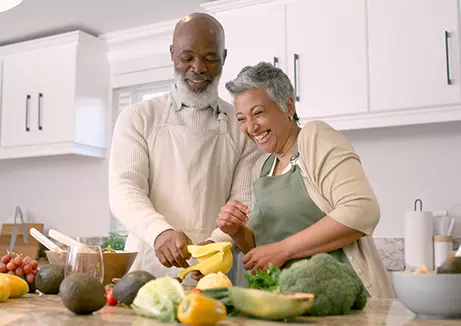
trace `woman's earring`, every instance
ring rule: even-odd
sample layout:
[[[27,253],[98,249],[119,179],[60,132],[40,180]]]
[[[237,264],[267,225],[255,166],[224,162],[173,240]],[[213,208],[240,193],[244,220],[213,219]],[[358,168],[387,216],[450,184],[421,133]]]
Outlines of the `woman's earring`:
[[[293,116],[289,116],[291,117],[288,119],[293,120]]]

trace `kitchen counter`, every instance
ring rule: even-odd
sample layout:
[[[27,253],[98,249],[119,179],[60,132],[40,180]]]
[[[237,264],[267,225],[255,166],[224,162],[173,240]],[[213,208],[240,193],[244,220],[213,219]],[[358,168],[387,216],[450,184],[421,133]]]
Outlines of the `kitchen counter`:
[[[30,294],[18,299],[10,299],[6,302],[0,304],[0,326],[14,326],[25,325],[29,326],[40,325],[51,325],[55,326],[64,325],[83,325],[88,326],[99,325],[118,325],[147,326],[166,325],[159,322],[138,316],[132,310],[127,308],[106,306],[98,312],[89,316],[77,316],[66,309],[61,302],[60,297],[56,295],[45,295]],[[451,325],[461,325],[461,320],[444,321],[440,320],[435,321],[415,318],[400,302],[391,300],[378,300],[370,299],[364,311],[353,312],[347,315],[324,317],[302,317],[288,324],[293,325],[320,325],[343,326],[352,325],[356,326],[369,325],[375,326],[380,325],[398,326],[403,325],[413,326],[420,325],[436,325],[440,326]],[[279,323],[259,320],[239,318],[229,318],[218,325],[234,325],[238,326],[251,325],[259,326],[270,325],[275,325]]]

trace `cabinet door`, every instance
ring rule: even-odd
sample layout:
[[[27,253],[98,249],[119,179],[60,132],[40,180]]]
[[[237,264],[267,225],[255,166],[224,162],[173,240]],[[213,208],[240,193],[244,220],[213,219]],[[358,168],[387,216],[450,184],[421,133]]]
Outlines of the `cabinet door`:
[[[40,78],[37,82],[36,91],[34,95],[34,104],[35,120],[32,121],[33,128],[37,130],[35,138],[36,142],[41,144],[72,141],[74,139],[75,127],[75,102],[77,58],[76,46],[71,44],[57,47],[47,48],[37,50],[35,54],[40,63]],[[95,103],[88,103],[88,110],[90,110]]]
[[[228,54],[223,70],[219,88],[219,93],[221,98],[232,103],[232,99],[225,87],[225,83],[232,79],[234,79],[243,68],[248,65],[254,65],[261,61],[276,63],[280,68],[284,68],[285,62],[285,50],[284,46],[285,32],[285,6],[280,4],[264,4],[216,14],[217,18],[224,27]]]
[[[39,72],[38,65],[33,52],[27,52],[8,56],[3,59],[3,82],[2,93],[1,130],[0,142],[2,147],[14,147],[35,144],[34,136],[36,131],[33,127],[34,115],[33,108],[33,104],[35,93],[35,82]]]
[[[287,4],[287,37],[288,71],[296,90],[296,108],[301,119],[360,113],[368,111],[367,65],[366,50],[366,33],[365,0],[300,0],[295,2]]]
[[[459,103],[461,99],[459,80],[458,57],[458,43],[459,33],[457,0],[368,0],[369,42],[371,103],[372,111],[392,110],[429,107]]]

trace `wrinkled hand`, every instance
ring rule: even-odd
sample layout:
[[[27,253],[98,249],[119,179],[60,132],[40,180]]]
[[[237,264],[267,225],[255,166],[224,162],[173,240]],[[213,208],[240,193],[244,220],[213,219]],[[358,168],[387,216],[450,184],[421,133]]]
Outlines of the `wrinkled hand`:
[[[282,245],[278,242],[253,248],[243,257],[242,262],[246,270],[251,270],[252,275],[258,270],[266,270],[269,266],[270,263],[277,267],[281,268],[286,262],[287,258]]]
[[[199,271],[193,271],[189,274],[191,274],[191,278],[197,281],[199,281],[204,275]],[[200,246],[212,243],[214,243],[214,241],[209,240],[207,241],[198,243],[197,245]]]
[[[160,262],[166,267],[179,267],[186,268],[189,266],[186,260],[190,258],[190,254],[187,249],[188,245],[192,244],[191,239],[183,232],[171,230],[167,230],[159,235],[155,241],[154,247],[156,255]]]
[[[241,227],[245,225],[248,220],[248,214],[250,214],[250,211],[248,207],[240,202],[235,200],[230,200],[221,209],[216,221],[217,225],[222,231],[230,236],[234,236]]]

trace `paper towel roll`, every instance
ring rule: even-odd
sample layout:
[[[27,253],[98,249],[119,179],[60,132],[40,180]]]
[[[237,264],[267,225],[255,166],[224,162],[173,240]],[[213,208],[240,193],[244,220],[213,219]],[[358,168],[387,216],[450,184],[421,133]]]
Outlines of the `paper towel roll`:
[[[415,270],[425,265],[430,270],[434,270],[433,249],[433,216],[432,212],[426,211],[414,211],[405,213],[405,270]]]

